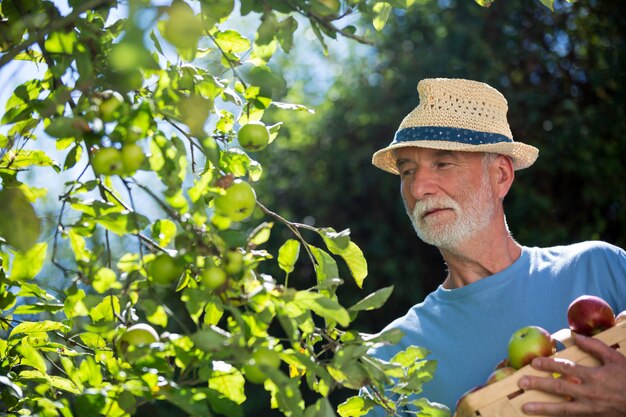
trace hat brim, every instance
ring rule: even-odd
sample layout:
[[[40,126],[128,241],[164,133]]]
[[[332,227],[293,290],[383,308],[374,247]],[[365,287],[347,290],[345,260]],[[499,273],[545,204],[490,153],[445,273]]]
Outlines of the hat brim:
[[[456,142],[433,140],[421,140],[417,141],[396,142],[374,153],[372,160],[373,165],[383,170],[393,174],[399,175],[396,163],[396,158],[393,151],[400,148],[413,147],[468,152],[484,152],[502,154],[512,158],[514,170],[520,170],[529,167],[535,162],[538,156],[538,149],[530,145],[519,142],[504,142],[476,145]]]

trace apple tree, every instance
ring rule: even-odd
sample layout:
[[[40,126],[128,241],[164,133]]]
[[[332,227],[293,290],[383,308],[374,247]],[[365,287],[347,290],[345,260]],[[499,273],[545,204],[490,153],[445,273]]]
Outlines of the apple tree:
[[[2,114],[0,136],[0,411],[3,415],[72,416],[131,416],[159,403],[191,416],[241,416],[251,388],[259,386],[268,393],[270,407],[287,416],[360,416],[377,403],[394,415],[433,374],[435,365],[423,348],[411,347],[387,363],[366,354],[374,344],[397,342],[402,335],[392,332],[371,336],[350,327],[357,314],[381,307],[392,291],[383,287],[350,306],[342,306],[336,291],[348,278],[360,288],[367,274],[367,262],[348,231],[291,222],[280,215],[280,207],[265,207],[253,184],[266,179],[254,155],[280,139],[281,124],[265,125],[263,115],[272,108],[309,112],[304,105],[278,101],[285,80],[271,69],[271,56],[293,49],[297,28],[309,25],[325,52],[328,41],[340,36],[363,42],[367,34],[343,23],[348,15],[367,15],[375,28],[382,29],[393,7],[407,7],[412,1],[250,0],[147,1],[70,0],[65,7],[46,0],[1,0],[0,5],[0,69],[20,61],[39,72],[15,87]],[[287,229],[291,235],[274,254],[265,248],[275,228]],[[434,415],[447,415],[447,409],[423,399],[413,405]],[[339,389],[353,390],[355,394],[336,408],[327,397]],[[305,267],[314,270],[315,283],[303,285],[297,274]],[[350,277],[340,277],[339,262],[346,264]],[[41,207],[52,204],[52,215],[43,215]],[[280,274],[267,274],[271,263]],[[240,30],[252,21],[251,33]],[[371,395],[356,395],[365,386]]]

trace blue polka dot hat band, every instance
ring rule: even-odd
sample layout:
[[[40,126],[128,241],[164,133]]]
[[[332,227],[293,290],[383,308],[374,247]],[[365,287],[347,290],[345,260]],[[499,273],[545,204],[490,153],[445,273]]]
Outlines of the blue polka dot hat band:
[[[503,95],[491,86],[480,82],[468,80],[436,78],[421,80],[417,88],[419,95],[419,105],[403,119],[391,143],[373,154],[372,163],[377,167],[391,173],[398,174],[396,164],[395,149],[403,147],[417,147],[456,151],[499,153],[511,157],[514,169],[518,170],[526,168],[533,164],[538,156],[538,149],[534,147],[514,140],[507,120],[508,104]]]
[[[424,140],[435,141],[447,141],[475,145],[500,143],[501,142],[512,142],[512,139],[498,133],[482,132],[461,128],[448,127],[426,126],[418,126],[401,129],[396,133],[392,145],[401,142],[408,142]]]

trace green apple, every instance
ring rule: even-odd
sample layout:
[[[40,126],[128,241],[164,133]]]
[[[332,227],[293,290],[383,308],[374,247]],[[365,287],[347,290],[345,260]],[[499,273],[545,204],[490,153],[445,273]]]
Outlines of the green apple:
[[[203,33],[202,23],[191,7],[183,1],[179,2],[173,2],[169,9],[169,19],[165,22],[163,36],[167,41],[177,48],[181,49],[196,48],[199,39]]]
[[[151,344],[159,341],[159,336],[155,329],[149,325],[144,323],[138,323],[128,328],[124,332],[119,338],[117,342],[117,347],[122,353],[126,353],[129,347],[133,346],[137,347]]]
[[[244,374],[246,378],[249,381],[256,384],[262,384],[267,378],[267,376],[263,369],[266,368],[278,369],[280,367],[281,361],[280,357],[276,351],[266,347],[260,347],[253,353],[252,357],[243,367]]]
[[[243,271],[244,265],[244,254],[237,250],[230,250],[224,254],[223,259],[223,264],[225,272],[233,276],[237,276]]]
[[[216,196],[214,202],[217,213],[234,221],[242,221],[250,217],[256,205],[256,196],[253,188],[247,182],[240,180],[236,180],[225,190],[225,194]]]
[[[268,145],[270,137],[268,130],[264,124],[260,122],[250,122],[239,129],[238,138],[239,143],[243,149],[250,152],[254,152],[262,150]]]
[[[158,285],[165,286],[169,286],[177,280],[181,276],[183,269],[173,257],[166,253],[160,253],[155,259],[149,262],[147,267],[149,276],[152,282]]]
[[[121,154],[119,150],[111,147],[108,147],[97,150],[93,155],[91,163],[95,172],[100,175],[115,175],[121,173],[123,167]]]
[[[221,287],[227,280],[227,276],[226,272],[222,269],[218,267],[213,266],[203,270],[201,274],[201,284],[205,287],[209,289],[215,289]]]
[[[548,331],[538,326],[526,326],[513,333],[508,344],[508,354],[510,366],[516,369],[518,369],[530,363],[536,357],[543,357],[552,355],[556,349],[556,344],[551,335]]]
[[[121,159],[124,173],[128,174],[132,174],[138,170],[144,161],[145,157],[143,150],[140,146],[134,143],[129,143],[122,146],[121,151]]]
[[[102,93],[103,98],[99,106],[99,111],[100,117],[104,122],[108,122],[112,121],[116,119],[116,113],[117,109],[121,106],[124,101],[123,96],[119,93],[115,91],[111,90],[107,90]]]

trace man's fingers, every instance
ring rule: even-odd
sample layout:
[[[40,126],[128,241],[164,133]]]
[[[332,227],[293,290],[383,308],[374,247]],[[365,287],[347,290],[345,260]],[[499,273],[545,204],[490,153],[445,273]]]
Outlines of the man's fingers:
[[[573,333],[576,345],[582,350],[590,354],[601,361],[603,363],[614,362],[618,360],[623,360],[624,357],[614,349],[608,346],[603,341]]]

